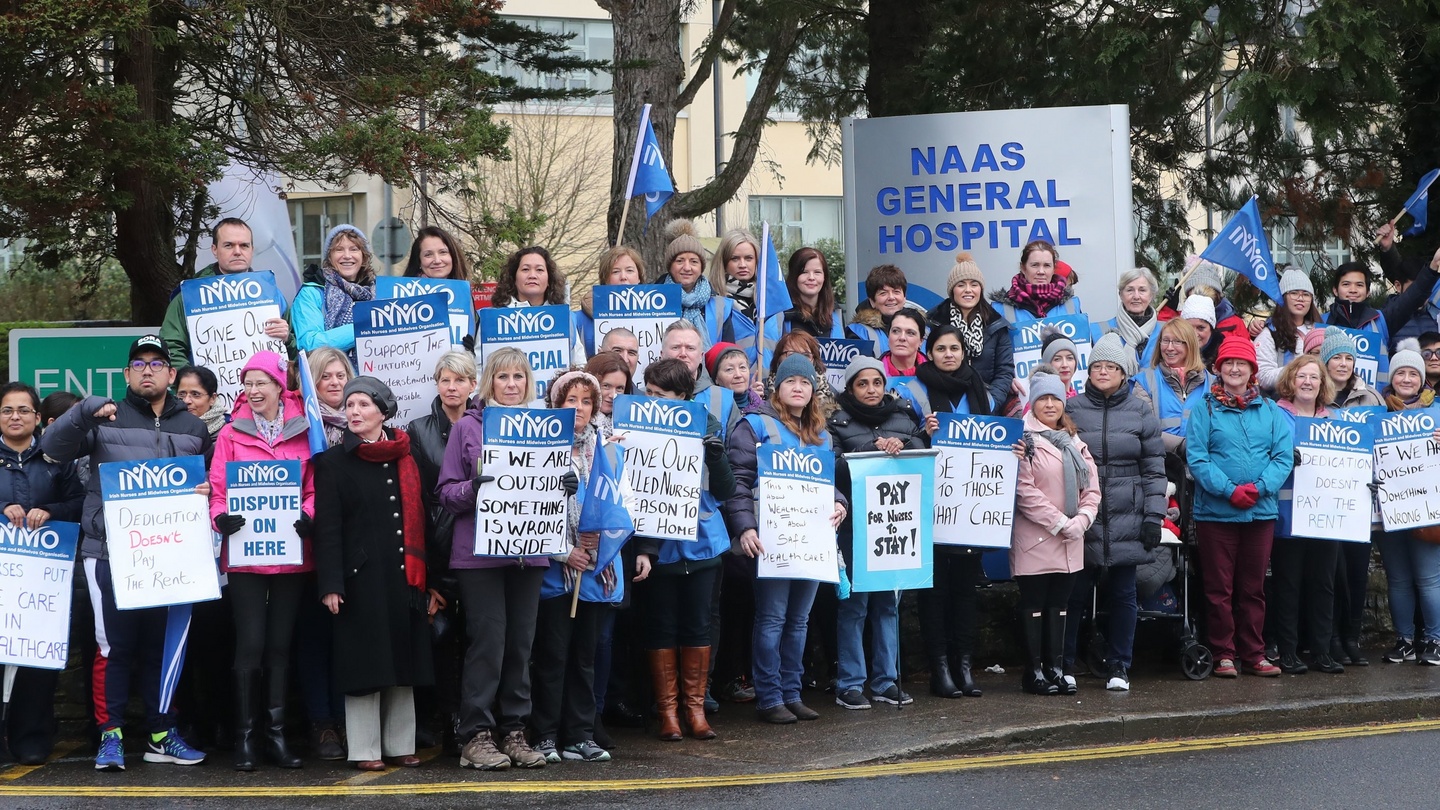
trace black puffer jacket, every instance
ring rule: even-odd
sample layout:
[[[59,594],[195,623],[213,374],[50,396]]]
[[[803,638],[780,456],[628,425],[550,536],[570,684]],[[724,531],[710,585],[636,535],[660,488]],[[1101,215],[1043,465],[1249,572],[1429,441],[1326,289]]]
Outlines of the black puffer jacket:
[[[1014,378],[1013,342],[1008,323],[997,313],[985,328],[982,354],[972,359],[972,365],[989,390],[992,402],[992,411],[999,411],[1011,394],[1011,388]],[[952,300],[947,299],[939,304],[927,314],[927,320],[932,327],[952,324],[952,313],[955,306]]]
[[[1160,526],[1166,510],[1166,481],[1164,461],[1164,447],[1158,420],[1151,405],[1136,394],[1134,380],[1126,380],[1117,392],[1105,398],[1092,388],[1068,400],[1065,410],[1079,428],[1079,436],[1090,450],[1099,473],[1102,496],[1100,511],[1085,537],[1085,561],[1087,565],[1138,565],[1151,560],[1151,552],[1142,544],[1142,529],[1145,522]]]
[[[433,400],[430,414],[412,421],[406,430],[411,439],[411,454],[417,465],[421,481],[421,491],[426,521],[426,558],[429,587],[437,589],[448,598],[458,593],[454,577],[449,568],[454,526],[454,515],[439,504],[436,491],[440,469],[453,425],[446,414],[441,399],[437,395]]]
[[[907,400],[887,391],[884,401],[894,407],[878,424],[869,424],[846,411],[843,406],[829,417],[828,426],[836,456],[836,488],[850,496],[852,483],[848,464],[843,457],[845,453],[872,452],[877,450],[876,441],[881,438],[897,438],[903,441],[906,450],[923,449],[928,446],[928,438],[915,411]],[[848,512],[839,529],[840,546],[847,568],[851,567],[854,542],[852,537],[853,525],[851,516]]]

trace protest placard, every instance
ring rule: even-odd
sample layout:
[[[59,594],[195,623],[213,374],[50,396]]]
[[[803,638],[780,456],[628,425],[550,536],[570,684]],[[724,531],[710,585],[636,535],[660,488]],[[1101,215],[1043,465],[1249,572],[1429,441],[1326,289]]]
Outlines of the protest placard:
[[[1388,381],[1388,368],[1382,370],[1382,350],[1383,342],[1379,333],[1328,325],[1325,330],[1337,329],[1350,337],[1355,344],[1354,363],[1354,373],[1362,379],[1371,388],[1377,390]]]
[[[1440,408],[1396,412],[1380,420],[1375,434],[1374,455],[1375,480],[1378,486],[1376,498],[1385,530],[1390,531],[1440,525],[1440,444],[1434,440],[1434,430],[1440,422]]]
[[[614,328],[621,327],[628,329],[636,335],[639,345],[639,361],[633,378],[640,380],[646,367],[660,356],[665,328],[681,317],[681,288],[674,284],[621,286],[603,285],[594,287],[594,345],[598,350],[606,334]]]
[[[938,413],[939,428],[932,438],[932,447],[939,452],[935,467],[935,543],[993,548],[1009,548],[1013,521],[1018,460],[1010,448],[1023,434],[1023,421],[1016,419],[990,416]]]
[[[1051,329],[1057,330],[1075,344],[1077,353],[1077,365],[1072,380],[1072,387],[1082,391],[1091,348],[1091,333],[1089,323],[1085,315],[1058,315],[1013,326],[1011,332],[1016,379],[1027,392],[1029,377],[1035,366],[1041,363],[1044,335]]]
[[[932,537],[936,450],[909,450],[893,456],[882,452],[846,454],[851,478],[852,563],[849,572],[853,590],[859,592],[889,591],[932,587]]]
[[[477,495],[475,556],[545,556],[567,552],[567,497],[561,479],[571,468],[575,410],[571,409],[544,410],[493,406],[486,408],[479,473],[496,479],[482,485]]]
[[[472,292],[469,282],[459,279],[414,277],[377,276],[375,280],[376,287],[375,294],[376,299],[392,299],[411,298],[438,294],[446,296],[451,342],[453,347],[460,347],[465,336],[475,333],[475,319]]]
[[[190,342],[191,363],[206,367],[215,373],[219,382],[219,392],[228,410],[241,392],[241,371],[254,352],[269,350],[286,357],[285,342],[268,337],[263,330],[267,321],[281,318],[284,304],[272,273],[268,271],[243,272],[183,280],[180,291]]]
[[[1385,406],[1352,406],[1343,408],[1331,409],[1332,419],[1353,423],[1375,425],[1389,412]]]
[[[1300,463],[1294,468],[1290,512],[1290,536],[1369,543],[1371,523],[1371,494],[1369,488],[1373,475],[1373,434],[1369,426],[1324,419],[1296,418],[1293,443],[1300,456]]]
[[[79,533],[79,524],[56,521],[48,522],[33,530],[5,522],[0,527],[0,664],[63,670],[67,661],[73,585],[72,574]]]
[[[834,512],[834,459],[830,449],[816,446],[793,448],[767,442],[757,447],[756,515],[758,526],[757,534],[763,550],[757,559],[757,576],[761,578],[810,580],[837,584],[839,577],[838,549],[831,517]]]
[[[624,475],[629,485],[626,503],[639,536],[686,541],[697,540],[703,456],[702,441],[707,423],[705,406],[696,402],[621,395],[615,398],[612,415],[615,435],[624,435],[622,445],[625,449]]]
[[[385,383],[395,396],[398,408],[389,424],[403,428],[416,418],[428,414],[435,394],[434,373],[439,358],[452,347],[446,299],[442,294],[432,294],[419,297],[355,302],[353,310],[357,375],[374,377]]]
[[[226,512],[247,518],[244,527],[228,538],[227,565],[231,568],[253,566],[297,566],[303,563],[303,545],[293,526],[301,516],[302,494],[302,471],[300,462],[295,460],[264,460],[260,461],[234,461],[226,463]]]
[[[561,371],[569,367],[572,354],[571,317],[569,308],[562,305],[507,308],[487,308],[479,311],[479,336],[477,340],[477,359],[482,367],[490,354],[499,348],[514,347],[525,353],[533,371],[536,384],[536,402],[543,405],[548,384]]]
[[[821,354],[826,370],[826,378],[833,392],[841,392],[845,391],[844,371],[851,361],[858,356],[874,357],[874,341],[853,339],[817,338]]]
[[[124,610],[192,603],[220,598],[219,579],[213,546],[207,498],[196,491],[197,486],[206,482],[205,462],[202,456],[184,456],[146,460],[102,463],[99,468],[108,551],[117,608]]]

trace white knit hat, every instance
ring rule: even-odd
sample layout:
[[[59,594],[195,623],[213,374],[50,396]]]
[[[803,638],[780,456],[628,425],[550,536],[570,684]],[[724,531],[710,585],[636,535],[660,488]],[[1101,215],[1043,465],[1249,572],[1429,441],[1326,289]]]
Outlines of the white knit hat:
[[[1204,320],[1213,328],[1216,324],[1216,314],[1214,302],[1207,296],[1195,294],[1186,298],[1180,312],[1180,317],[1187,319],[1197,319]]]
[[[1283,272],[1279,280],[1279,288],[1282,296],[1287,293],[1294,291],[1300,291],[1308,293],[1313,297],[1315,293],[1311,280],[1305,272],[1298,268],[1290,268]]]

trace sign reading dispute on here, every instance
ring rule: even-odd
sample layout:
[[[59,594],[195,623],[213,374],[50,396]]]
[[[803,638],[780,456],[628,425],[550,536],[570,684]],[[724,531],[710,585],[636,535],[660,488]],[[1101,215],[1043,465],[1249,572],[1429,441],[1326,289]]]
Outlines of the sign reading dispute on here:
[[[184,456],[137,461],[108,462],[100,465],[100,476],[108,550],[117,607],[122,610],[183,604],[216,599],[220,596],[219,578],[214,553],[207,498],[196,491],[196,487],[207,480],[202,456]]]
[[[829,449],[816,446],[793,448],[767,443],[757,447],[757,532],[763,551],[757,559],[757,576],[761,578],[811,580],[838,584],[839,576],[838,550],[831,518],[835,508],[833,455]]]
[[[212,369],[219,381],[219,392],[228,410],[241,391],[241,373],[246,363],[255,352],[268,350],[286,357],[285,342],[266,336],[265,322],[282,317],[283,299],[269,270],[187,279],[181,283],[181,297],[190,339],[191,363]]]
[[[34,530],[14,526],[8,520],[0,528],[0,664],[63,670],[67,662],[72,595],[72,572],[79,535],[79,524],[54,521],[42,525]]]
[[[356,302],[353,311],[355,343],[359,375],[375,377],[385,383],[395,396],[398,408],[390,424],[403,428],[416,418],[428,414],[435,394],[434,372],[439,358],[452,347],[446,298],[439,293],[420,297]]]
[[[932,540],[935,450],[911,450],[894,456],[875,452],[847,454],[852,483],[851,492],[853,539],[851,579],[855,592],[870,592],[928,588],[933,584]]]
[[[1297,418],[1295,425],[1295,449],[1300,453],[1300,463],[1294,467],[1291,510],[1291,535],[1297,537],[1369,543],[1371,522],[1369,485],[1373,479],[1372,434],[1369,426],[1324,419]]]
[[[624,473],[629,486],[626,505],[634,522],[636,534],[644,537],[688,541],[697,540],[702,473],[703,440],[707,419],[706,406],[695,402],[622,395],[615,398],[613,406],[613,430],[625,449]]]
[[[1023,421],[1016,419],[988,416],[938,413],[939,428],[932,438],[932,447],[940,452],[936,462],[935,543],[993,548],[1009,548],[1013,521],[1018,460],[1010,448],[1023,434]]]
[[[231,568],[254,566],[297,566],[303,563],[303,545],[293,526],[300,519],[302,502],[302,469],[299,460],[264,460],[260,461],[234,461],[226,463],[226,501],[228,514],[246,517],[245,526],[227,539],[227,565]]]
[[[615,328],[626,328],[635,334],[639,345],[639,359],[633,377],[641,380],[645,368],[660,356],[665,328],[681,317],[681,286],[674,284],[657,285],[603,285],[594,287],[594,343],[597,352],[606,334]]]
[[[1440,445],[1434,438],[1435,428],[1440,422],[1440,408],[1395,412],[1379,421],[1374,446],[1375,479],[1378,485],[1377,500],[1385,530],[1390,531],[1440,525]]]
[[[486,408],[483,429],[483,450],[478,472],[495,479],[482,485],[477,495],[475,556],[545,556],[567,552],[567,498],[561,477],[571,470],[574,420],[574,409],[547,410],[493,406]]]

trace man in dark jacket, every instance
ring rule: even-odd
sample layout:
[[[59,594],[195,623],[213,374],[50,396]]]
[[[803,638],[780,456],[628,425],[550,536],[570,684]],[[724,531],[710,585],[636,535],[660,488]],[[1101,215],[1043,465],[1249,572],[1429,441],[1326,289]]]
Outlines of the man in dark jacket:
[[[121,402],[92,395],[54,421],[43,433],[40,447],[48,458],[63,464],[88,454],[90,469],[81,521],[84,537],[81,553],[93,608],[98,651],[94,663],[95,720],[102,736],[96,770],[116,771],[125,769],[121,731],[130,694],[131,670],[138,667],[139,690],[147,712],[146,761],[187,765],[202,762],[205,754],[190,747],[175,730],[172,716],[159,710],[160,683],[167,608],[117,610],[107,546],[99,469],[101,463],[205,454],[212,440],[204,423],[167,391],[177,378],[162,340],[156,335],[144,335],[132,344],[124,374],[128,389]],[[208,496],[208,482],[199,488]]]

